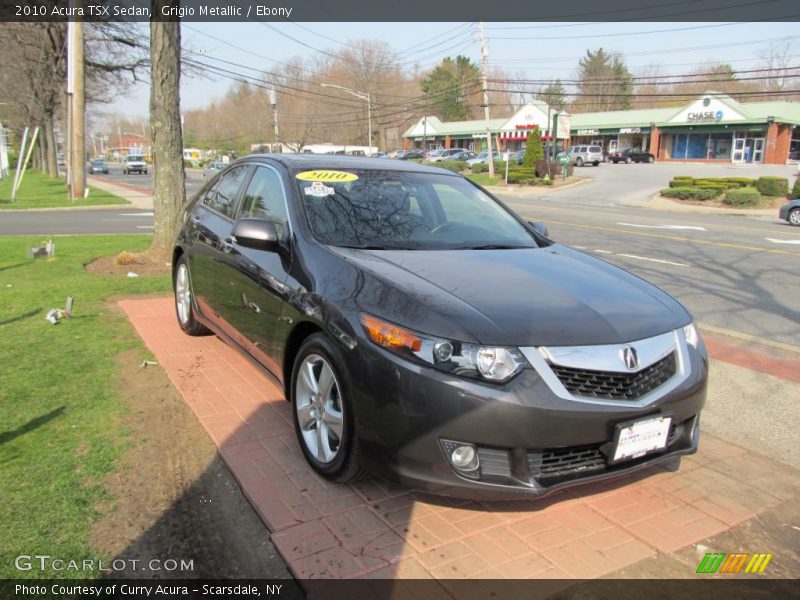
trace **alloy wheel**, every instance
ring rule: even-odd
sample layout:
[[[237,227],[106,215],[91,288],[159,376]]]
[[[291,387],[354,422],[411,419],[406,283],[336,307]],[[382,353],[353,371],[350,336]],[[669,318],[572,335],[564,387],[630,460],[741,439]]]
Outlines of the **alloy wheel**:
[[[178,267],[175,284],[175,297],[178,316],[182,324],[186,325],[189,321],[191,314],[191,289],[189,279],[188,269],[185,263],[181,263]]]
[[[324,357],[318,354],[310,354],[303,360],[298,372],[295,385],[295,403],[297,418],[304,444],[311,455],[320,463],[327,464],[335,460],[342,446],[344,417],[341,388],[331,365]]]
[[[793,209],[789,214],[789,221],[792,225],[796,226],[800,226],[800,209]]]

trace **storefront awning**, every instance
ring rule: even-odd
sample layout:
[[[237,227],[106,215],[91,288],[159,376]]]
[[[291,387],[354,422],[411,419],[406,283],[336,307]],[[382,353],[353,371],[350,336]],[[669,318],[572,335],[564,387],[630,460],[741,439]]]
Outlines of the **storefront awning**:
[[[518,141],[527,140],[530,130],[520,129],[508,131],[502,131],[498,133],[499,139],[502,141]],[[552,135],[542,135],[541,138],[544,141],[548,141],[553,139]]]

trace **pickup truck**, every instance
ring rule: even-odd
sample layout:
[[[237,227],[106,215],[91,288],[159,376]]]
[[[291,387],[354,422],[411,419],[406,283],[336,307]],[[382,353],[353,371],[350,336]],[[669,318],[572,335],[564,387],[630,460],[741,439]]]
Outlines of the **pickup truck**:
[[[133,172],[147,174],[147,165],[142,156],[128,155],[125,159],[123,167],[123,173],[128,174]]]

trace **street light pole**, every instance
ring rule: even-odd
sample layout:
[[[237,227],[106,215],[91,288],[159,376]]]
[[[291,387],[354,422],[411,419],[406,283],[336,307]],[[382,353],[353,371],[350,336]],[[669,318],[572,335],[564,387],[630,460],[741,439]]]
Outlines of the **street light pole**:
[[[319,85],[324,88],[332,88],[339,89],[363,100],[366,100],[368,113],[368,155],[372,155],[372,132],[371,109],[371,96],[369,93],[357,91],[339,85],[322,83]]]

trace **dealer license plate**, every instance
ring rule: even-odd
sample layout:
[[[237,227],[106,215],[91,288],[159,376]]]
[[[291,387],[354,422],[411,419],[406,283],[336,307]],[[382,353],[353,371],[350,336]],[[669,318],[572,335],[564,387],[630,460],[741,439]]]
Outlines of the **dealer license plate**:
[[[616,442],[612,463],[638,458],[649,453],[661,450],[666,448],[672,417],[661,416],[638,421],[624,423],[617,426]]]

